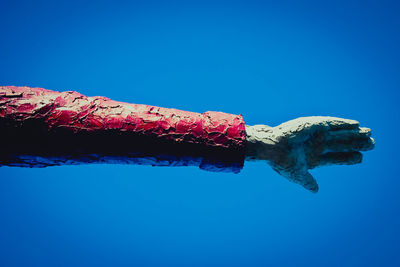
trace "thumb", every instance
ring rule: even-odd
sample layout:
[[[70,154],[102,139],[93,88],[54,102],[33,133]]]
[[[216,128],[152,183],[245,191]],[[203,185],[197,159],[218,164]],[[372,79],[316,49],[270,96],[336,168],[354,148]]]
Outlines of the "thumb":
[[[311,174],[306,170],[302,171],[285,172],[280,174],[287,178],[291,181],[297,183],[301,185],[306,189],[314,193],[317,193],[319,188],[317,182]]]
[[[317,182],[311,174],[306,170],[287,170],[283,171],[283,170],[276,168],[272,168],[279,173],[281,175],[288,179],[289,181],[297,183],[301,185],[306,189],[314,193],[317,193],[319,189],[318,183]]]
[[[297,176],[294,180],[300,184],[306,189],[314,193],[317,193],[319,189],[318,183],[317,182],[311,174],[307,171],[306,171],[303,173],[294,174]]]

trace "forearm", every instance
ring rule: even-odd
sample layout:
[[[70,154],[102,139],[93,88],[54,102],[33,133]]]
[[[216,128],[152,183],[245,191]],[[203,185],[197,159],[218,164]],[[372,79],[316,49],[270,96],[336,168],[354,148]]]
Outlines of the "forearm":
[[[96,132],[115,131],[154,137],[162,140],[183,143],[201,144],[212,147],[221,147],[231,149],[243,149],[245,135],[243,118],[239,115],[235,115],[218,112],[212,112],[198,113],[138,104],[119,102],[103,97],[88,97],[76,92],[59,92],[47,90],[40,88],[18,87],[0,87],[0,118],[8,121],[11,126],[22,126],[29,121],[41,122],[43,127],[50,131],[64,130],[76,133],[81,132]]]
[[[119,102],[102,97],[88,97],[76,92],[57,92],[39,88],[19,87],[0,87],[0,123],[2,140],[9,140],[8,144],[5,149],[14,154],[34,154],[38,152],[53,155],[52,159],[67,158],[71,155],[80,154],[74,157],[74,161],[86,162],[81,155],[88,154],[104,155],[103,160],[108,155],[120,159],[129,155],[136,155],[134,161],[138,158],[158,157],[163,154],[178,159],[180,165],[199,165],[193,158],[205,157],[209,161],[218,158],[223,161],[236,163],[243,161],[245,142],[245,131],[243,118],[239,115],[235,115],[218,112],[197,113],[157,107]]]

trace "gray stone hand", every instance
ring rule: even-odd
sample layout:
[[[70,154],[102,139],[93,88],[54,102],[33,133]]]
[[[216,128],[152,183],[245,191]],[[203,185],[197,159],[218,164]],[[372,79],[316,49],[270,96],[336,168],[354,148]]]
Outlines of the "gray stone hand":
[[[318,116],[302,117],[281,124],[275,127],[271,127],[264,125],[246,126],[246,160],[260,160],[267,161],[272,167],[277,172],[291,181],[298,183],[307,189],[313,192],[318,192],[318,184],[308,170],[320,166],[335,164],[345,164],[347,165],[360,163],[362,159],[362,154],[358,151],[365,151],[373,149],[375,143],[374,139],[370,137],[371,131],[369,128],[359,127],[359,122],[352,120],[332,117]]]

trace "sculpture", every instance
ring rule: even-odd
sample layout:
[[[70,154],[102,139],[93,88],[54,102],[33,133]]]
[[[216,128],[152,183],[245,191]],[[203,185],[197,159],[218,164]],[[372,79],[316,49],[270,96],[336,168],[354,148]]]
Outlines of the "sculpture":
[[[239,172],[245,160],[257,160],[266,161],[281,175],[313,192],[318,192],[318,184],[307,170],[320,166],[331,164],[355,164],[361,162],[362,154],[358,152],[373,149],[375,143],[371,136],[371,129],[360,127],[357,121],[332,117],[304,117],[289,121],[275,127],[260,125],[249,126],[245,124],[242,116],[217,112],[196,113],[157,107],[119,102],[103,97],[88,97],[73,91],[59,92],[39,88],[4,86],[0,89],[0,137],[4,144],[0,156],[0,165],[31,167],[41,167],[68,164],[96,163],[109,162],[147,164],[162,166],[183,166],[194,165],[206,170]]]

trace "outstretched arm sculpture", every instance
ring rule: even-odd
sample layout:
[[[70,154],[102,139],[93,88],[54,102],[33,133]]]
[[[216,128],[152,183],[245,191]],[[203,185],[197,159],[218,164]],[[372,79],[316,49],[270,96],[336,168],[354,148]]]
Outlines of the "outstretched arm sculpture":
[[[59,92],[38,88],[3,86],[0,90],[0,136],[2,143],[2,149],[0,155],[0,165],[32,167],[40,167],[69,164],[98,163],[108,162],[144,164],[163,166],[181,166],[194,165],[206,170],[239,172],[245,160],[259,160],[268,162],[278,173],[314,192],[318,191],[318,184],[307,170],[320,166],[332,164],[355,164],[361,162],[362,155],[359,151],[373,150],[374,144],[369,128],[360,128],[357,121],[332,117],[304,117],[289,121],[275,127],[262,125],[246,126],[241,116],[217,112],[196,113],[157,107],[119,102],[102,97],[88,97],[73,91]]]

